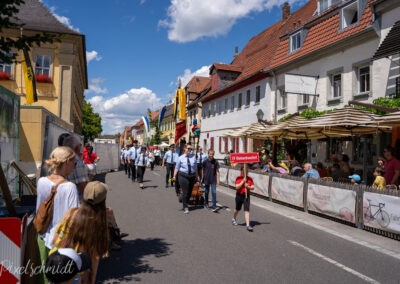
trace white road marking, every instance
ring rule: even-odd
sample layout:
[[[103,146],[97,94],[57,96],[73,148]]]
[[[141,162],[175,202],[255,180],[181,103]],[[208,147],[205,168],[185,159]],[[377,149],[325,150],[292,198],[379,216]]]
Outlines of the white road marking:
[[[294,241],[288,240],[288,242],[295,246],[299,247],[303,249],[311,254],[336,266],[356,276],[369,283],[372,283],[376,284],[381,283],[371,278],[352,269],[336,261],[317,252],[299,243]]]

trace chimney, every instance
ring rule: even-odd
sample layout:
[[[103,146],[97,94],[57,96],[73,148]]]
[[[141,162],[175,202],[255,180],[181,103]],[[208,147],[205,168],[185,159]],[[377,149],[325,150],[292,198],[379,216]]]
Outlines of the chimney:
[[[289,6],[288,2],[285,2],[282,8],[282,20],[284,20],[284,21],[288,19],[290,15],[290,4]]]
[[[237,57],[239,53],[238,54],[238,49],[239,49],[237,45],[235,48],[234,58],[236,58]]]

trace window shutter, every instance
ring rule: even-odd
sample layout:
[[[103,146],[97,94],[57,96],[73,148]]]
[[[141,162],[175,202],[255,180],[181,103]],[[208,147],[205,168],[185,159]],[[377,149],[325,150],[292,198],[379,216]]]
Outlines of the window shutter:
[[[248,147],[248,143],[247,138],[244,138],[244,152],[248,152],[247,145]]]
[[[227,153],[228,153],[228,137],[224,137],[224,152]]]
[[[239,145],[240,147],[239,142],[239,138],[235,138],[236,141],[235,146],[236,144],[235,152],[238,153],[239,153]]]
[[[221,154],[222,150],[222,144],[221,146],[222,142],[222,137],[219,137],[219,151]]]
[[[211,137],[210,140],[210,149],[213,149],[214,151],[214,137]]]
[[[235,152],[236,146],[236,139],[235,138],[231,138],[232,150],[234,150]]]

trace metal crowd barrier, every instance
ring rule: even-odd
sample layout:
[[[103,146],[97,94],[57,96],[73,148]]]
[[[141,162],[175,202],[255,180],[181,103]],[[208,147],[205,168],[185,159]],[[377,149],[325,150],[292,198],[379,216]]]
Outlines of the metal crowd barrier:
[[[365,185],[357,185],[327,181],[319,179],[303,179],[299,177],[274,173],[262,173],[257,171],[249,170],[249,176],[253,178],[255,185],[255,191],[250,194],[315,215],[333,220],[348,225],[398,240],[400,240],[400,191],[394,190],[377,190]],[[220,183],[234,189],[235,178],[240,174],[239,169],[221,165],[220,170]]]

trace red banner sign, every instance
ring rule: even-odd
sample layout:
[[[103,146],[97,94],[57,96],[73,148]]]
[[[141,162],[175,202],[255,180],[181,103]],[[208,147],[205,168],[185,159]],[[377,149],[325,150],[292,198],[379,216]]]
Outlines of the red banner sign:
[[[241,164],[248,163],[255,163],[259,162],[259,153],[257,152],[251,152],[249,153],[234,153],[230,154],[230,163],[237,163]]]
[[[177,123],[176,122],[175,135],[175,143],[187,132],[186,125],[186,120],[184,120]]]

